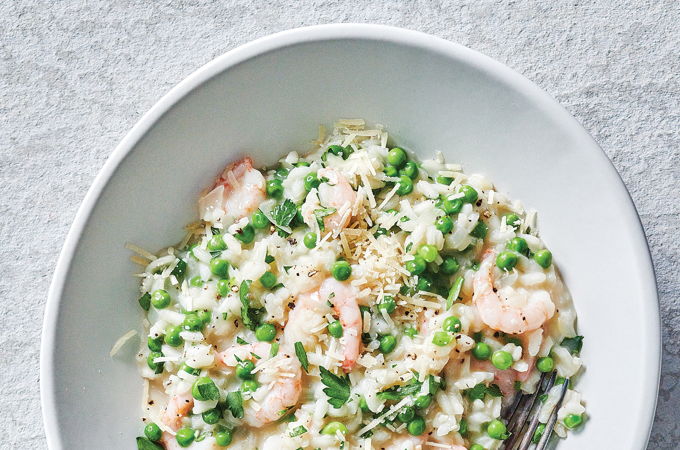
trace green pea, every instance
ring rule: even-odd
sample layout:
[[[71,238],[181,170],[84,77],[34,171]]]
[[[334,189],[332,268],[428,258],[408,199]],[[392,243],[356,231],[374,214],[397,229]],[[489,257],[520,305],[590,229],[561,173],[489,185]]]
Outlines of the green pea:
[[[443,330],[452,333],[456,333],[460,332],[462,328],[462,324],[459,318],[455,316],[448,316],[444,321],[442,326]]]
[[[387,177],[395,177],[399,176],[399,172],[396,166],[388,165],[384,167],[384,172]]]
[[[236,367],[236,374],[239,379],[246,380],[251,379],[255,376],[251,373],[255,368],[255,364],[249,360],[245,360],[238,363]]]
[[[578,414],[570,414],[565,417],[563,421],[565,426],[570,429],[573,429],[579,426],[583,421],[583,416]]]
[[[219,258],[213,258],[209,264],[211,272],[216,275],[220,277],[225,277],[228,273],[229,268],[229,264],[226,260]]]
[[[313,232],[309,232],[305,234],[303,238],[303,242],[306,248],[311,249],[316,248],[317,234]]]
[[[508,249],[524,255],[528,254],[528,245],[525,239],[519,237],[515,237],[509,241],[506,245]]]
[[[180,447],[187,447],[191,445],[195,438],[195,433],[193,429],[189,427],[185,427],[177,430],[176,435],[176,440]]]
[[[392,296],[386,295],[378,305],[378,308],[387,312],[387,314],[391,314],[395,311],[396,307],[396,303],[394,297]]]
[[[432,398],[430,395],[419,395],[414,401],[414,406],[419,409],[424,409],[428,407],[431,404]]]
[[[405,267],[407,271],[409,271],[413,275],[418,275],[425,271],[426,267],[426,262],[421,255],[416,255],[413,260],[410,260],[405,263]]]
[[[516,214],[512,213],[504,216],[506,220],[506,224],[512,228],[514,230],[515,230],[519,227],[521,220]]]
[[[275,170],[275,177],[282,180],[288,177],[289,171],[287,168],[283,167],[279,167],[279,168]]]
[[[389,164],[398,168],[402,167],[408,159],[406,152],[400,147],[395,147],[390,150],[387,155],[387,161]]]
[[[359,401],[359,407],[361,410],[361,411],[366,413],[370,412],[370,408],[368,407],[366,399],[362,396]]]
[[[320,184],[320,180],[319,180],[316,172],[312,172],[305,176],[304,181],[304,186],[306,191],[308,192],[312,190],[313,188],[317,188]]]
[[[466,419],[465,418],[461,418],[461,420],[459,422],[459,429],[458,431],[461,436],[465,436],[467,434],[468,430],[468,423]]]
[[[475,443],[470,446],[469,450],[486,450],[482,445],[478,444]]]
[[[150,352],[147,358],[147,364],[149,368],[153,370],[156,374],[160,373],[163,371],[164,363],[162,362],[157,362],[159,363],[154,362],[155,359],[163,356],[164,355],[160,352]]]
[[[413,181],[409,177],[405,175],[400,176],[399,186],[396,192],[398,195],[402,196],[410,194],[413,190]]]
[[[215,400],[219,399],[219,391],[213,381],[210,377],[200,377],[193,383],[191,391],[193,397],[197,400],[204,401],[211,400]]]
[[[265,323],[257,327],[255,332],[256,338],[260,341],[266,342],[270,342],[274,340],[276,336],[276,328],[273,324]]]
[[[328,330],[330,335],[335,338],[339,338],[343,336],[343,330],[341,322],[337,320],[336,320],[328,324]]]
[[[186,314],[181,326],[184,330],[191,331],[198,331],[202,330],[205,324],[198,316],[197,314],[193,313]]]
[[[497,368],[501,370],[507,370],[512,366],[513,362],[513,357],[509,352],[501,350],[497,350],[492,354],[491,359],[492,364]]]
[[[491,347],[487,344],[483,342],[478,342],[472,350],[472,353],[475,358],[481,360],[486,360],[490,358],[492,352]]]
[[[532,443],[537,444],[540,440],[545,431],[546,427],[546,424],[542,423],[540,423],[536,429],[532,437]]]
[[[499,440],[503,440],[508,437],[506,425],[501,421],[497,419],[493,419],[487,426],[487,433],[491,438]]]
[[[159,336],[155,338],[149,337],[148,336],[147,342],[148,349],[154,352],[160,352],[162,347],[163,340],[163,336]]]
[[[435,227],[444,234],[446,234],[452,231],[453,227],[453,222],[451,218],[446,215],[441,217],[435,222]]]
[[[404,423],[408,423],[409,422],[415,418],[415,410],[412,406],[407,406],[402,408],[397,416],[398,420]]]
[[[283,193],[283,187],[281,179],[272,179],[266,182],[266,191],[267,195],[273,198],[277,198],[278,199],[282,197]]]
[[[446,256],[443,258],[443,262],[440,268],[441,272],[446,275],[451,275],[455,273],[460,269],[460,265],[456,258],[451,256]]]
[[[418,254],[427,262],[434,262],[438,255],[438,250],[434,245],[424,244],[418,250]]]
[[[405,165],[399,172],[400,175],[404,175],[408,177],[413,180],[417,178],[419,173],[419,169],[416,163],[411,161],[405,164]]]
[[[442,331],[437,331],[436,333],[435,331],[432,341],[432,343],[438,346],[445,346],[451,343],[452,339],[453,339],[451,335],[449,333]]]
[[[419,291],[425,291],[429,292],[432,291],[433,282],[432,281],[429,277],[424,274],[421,274],[418,278],[416,285],[416,289]]]
[[[196,275],[189,280],[189,284],[194,287],[199,287],[203,286],[203,281],[200,275]]]
[[[221,410],[217,408],[214,408],[209,410],[202,413],[202,417],[203,421],[207,424],[215,424],[221,419],[222,415]]]
[[[504,251],[499,253],[496,259],[496,265],[501,269],[505,271],[511,271],[516,265],[518,261],[517,253],[512,252],[508,251]]]
[[[546,249],[542,249],[533,254],[533,258],[542,268],[547,268],[551,265],[552,261],[552,253]]]
[[[449,185],[454,181],[452,177],[437,176],[436,178],[436,182],[440,184]]]
[[[337,260],[332,267],[331,272],[334,278],[339,281],[344,281],[348,279],[351,275],[352,271],[350,264],[346,261],[342,260]]]
[[[246,392],[252,392],[256,391],[259,387],[259,383],[257,381],[253,380],[244,380],[242,383],[241,387],[241,391]]]
[[[418,436],[423,434],[425,430],[425,422],[423,418],[419,416],[416,416],[408,423],[407,428],[408,433],[414,436]]]
[[[164,338],[164,342],[168,345],[172,347],[178,347],[183,344],[184,341],[180,334],[183,330],[181,326],[174,326],[167,329]]]
[[[270,271],[267,271],[261,276],[259,280],[263,287],[267,289],[271,289],[277,282],[277,276]]]
[[[418,333],[415,327],[410,326],[408,327],[403,330],[404,334],[410,337],[413,337],[417,335]]]
[[[233,437],[233,433],[231,430],[227,429],[226,430],[220,431],[216,433],[215,433],[214,437],[217,445],[220,446],[225,447],[229,445],[232,441]]]
[[[338,431],[343,434],[346,434],[348,431],[347,427],[341,422],[333,421],[325,425],[321,431],[321,434],[330,435],[336,435]]]
[[[537,360],[536,365],[536,366],[539,371],[544,373],[551,372],[554,370],[554,362],[553,358],[549,357],[542,357]]]
[[[479,221],[470,233],[471,236],[481,239],[484,239],[486,236],[488,231],[488,227],[484,222],[480,221]]]
[[[221,234],[217,234],[212,236],[212,238],[208,241],[207,245],[207,249],[212,252],[215,251],[221,251],[226,249],[227,247],[226,243],[224,242],[223,237]]]
[[[397,342],[396,338],[392,335],[385,335],[381,337],[379,342],[380,344],[379,348],[382,353],[385,354],[391,353],[396,347]]]
[[[151,299],[151,304],[157,309],[163,309],[170,305],[171,301],[171,298],[168,292],[163,289],[158,289],[153,292]]]
[[[258,209],[258,210],[254,212],[251,218],[251,222],[253,227],[257,229],[262,229],[266,228],[269,224],[269,220],[266,216],[262,211]]]
[[[217,291],[220,296],[221,297],[225,297],[230,293],[231,287],[229,281],[229,280],[223,278],[223,279],[218,280],[217,285]]]
[[[345,152],[345,148],[339,145],[331,145],[330,147],[329,145],[327,152],[332,154],[336,156],[343,157],[343,156]]]
[[[478,198],[478,194],[477,192],[472,186],[468,185],[464,185],[460,187],[460,192],[462,192],[464,196],[462,200],[466,203],[472,203],[476,202]]]
[[[436,206],[447,214],[456,214],[460,212],[462,208],[463,204],[463,200],[459,198],[452,200],[445,198],[437,201]]]
[[[156,423],[152,422],[145,426],[144,431],[144,435],[150,440],[156,442],[160,440],[162,436],[162,431]]]
[[[247,224],[241,229],[237,231],[234,237],[240,241],[245,244],[250,244],[254,239],[255,235],[255,231],[253,225]]]

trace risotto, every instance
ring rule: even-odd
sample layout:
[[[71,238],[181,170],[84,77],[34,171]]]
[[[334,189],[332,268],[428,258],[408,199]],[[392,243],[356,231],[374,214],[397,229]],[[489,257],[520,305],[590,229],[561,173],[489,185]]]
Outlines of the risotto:
[[[143,265],[139,303],[145,312],[143,344],[137,358],[144,385],[143,412],[144,435],[137,438],[138,449],[380,449],[498,449],[508,437],[507,423],[500,416],[518,392],[534,393],[542,373],[557,372],[557,385],[540,398],[540,420],[545,424],[565,381],[580,372],[582,337],[576,334],[573,302],[552,261],[552,255],[538,236],[536,212],[500,192],[482,175],[464,175],[460,165],[445,162],[440,152],[432,159],[419,161],[402,148],[389,146],[387,133],[379,126],[367,128],[363,120],[340,120],[328,136],[322,129],[311,150],[290,153],[271,169],[256,169],[249,157],[230,163],[198,200],[199,221],[189,225],[183,242],[154,254],[130,245],[139,254],[132,259]],[[553,431],[562,438],[586,419],[581,395],[570,385]]]

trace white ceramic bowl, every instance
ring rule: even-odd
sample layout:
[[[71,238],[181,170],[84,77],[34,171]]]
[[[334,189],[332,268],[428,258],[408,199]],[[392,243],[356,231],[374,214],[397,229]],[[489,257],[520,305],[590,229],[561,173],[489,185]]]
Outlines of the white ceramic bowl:
[[[628,193],[608,159],[578,123],[544,92],[512,70],[467,48],[421,33],[376,25],[328,25],[289,31],[261,39],[223,55],[191,75],[158,102],[120,143],[94,182],[75,219],[56,268],[46,308],[41,355],[41,386],[43,413],[48,442],[52,449],[108,449],[133,448],[133,438],[141,433],[140,411],[141,383],[133,363],[135,345],[128,345],[116,359],[109,358],[109,349],[121,334],[140,326],[135,269],[123,244],[130,241],[154,250],[182,239],[182,226],[194,219],[197,194],[226,163],[248,153],[260,164],[268,164],[316,136],[318,123],[330,123],[338,117],[358,117],[384,124],[394,139],[425,157],[440,149],[450,161],[462,162],[467,172],[485,172],[502,190],[538,210],[542,237],[551,249],[573,295],[585,344],[582,354],[587,369],[579,385],[586,400],[590,419],[582,430],[560,444],[560,449],[639,449],[645,447],[654,412],[660,364],[660,326],[654,275],[643,231]]]

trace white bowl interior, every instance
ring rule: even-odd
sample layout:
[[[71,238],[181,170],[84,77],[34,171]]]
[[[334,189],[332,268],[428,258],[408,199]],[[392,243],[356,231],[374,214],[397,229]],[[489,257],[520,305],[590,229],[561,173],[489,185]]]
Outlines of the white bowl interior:
[[[379,27],[354,26],[299,31],[261,42],[221,59],[183,85],[185,91],[212,72],[219,72],[184,97],[156,121],[144,118],[137,134],[152,125],[137,143],[132,136],[116,151],[119,158],[134,144],[104,187],[106,174],[95,183],[103,189],[87,223],[87,204],[81,211],[71,239],[76,239],[79,226],[85,225],[68,269],[70,250],[66,250],[56,274],[47,314],[42,369],[45,418],[52,448],[130,448],[143,427],[140,418],[141,383],[133,362],[136,344],[128,345],[115,359],[108,356],[113,342],[128,330],[140,328],[141,314],[137,302],[137,280],[130,275],[140,269],[130,262],[126,241],[154,250],[182,239],[182,226],[194,219],[197,194],[225,164],[241,155],[251,154],[258,164],[269,164],[290,150],[301,149],[316,135],[318,123],[331,124],[337,117],[359,117],[385,125],[395,141],[426,158],[440,149],[450,162],[462,162],[467,172],[485,172],[501,190],[537,209],[542,237],[552,250],[574,298],[585,343],[582,355],[587,369],[579,384],[590,416],[587,426],[559,446],[563,449],[594,448],[634,449],[645,445],[653,412],[658,372],[658,307],[646,244],[635,211],[615,171],[586,133],[557,105],[524,79],[472,51],[417,33]],[[181,94],[179,89],[164,100],[167,106]]]

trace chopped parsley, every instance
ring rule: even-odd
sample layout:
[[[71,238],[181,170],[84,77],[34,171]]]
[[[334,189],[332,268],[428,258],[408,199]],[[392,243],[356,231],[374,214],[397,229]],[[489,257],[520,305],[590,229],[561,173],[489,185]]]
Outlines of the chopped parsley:
[[[308,373],[308,365],[309,365],[306,351],[305,350],[302,343],[299,341],[294,343],[295,352],[297,357],[306,373],[307,371]]]
[[[482,383],[480,383],[472,388],[465,391],[467,397],[471,400],[484,400],[485,395],[489,395],[493,397],[502,397],[503,395],[498,385],[494,384],[487,386]]]
[[[322,209],[318,209],[314,210],[314,215],[321,231],[325,231],[325,227],[323,219],[327,216],[332,214],[336,212],[336,208],[320,208]]]
[[[349,400],[350,396],[350,382],[348,376],[339,376],[332,373],[323,367],[320,367],[321,381],[327,387],[322,390],[329,397],[327,402],[336,408],[339,408]]]
[[[294,429],[290,431],[289,436],[292,437],[300,436],[308,431],[304,426],[300,425],[300,426],[294,428]]]
[[[295,217],[297,213],[297,206],[291,200],[287,199],[284,202],[278,205],[273,209],[272,213],[272,217],[276,225],[280,227],[287,227],[292,221]]]
[[[573,355],[578,355],[582,349],[584,336],[576,336],[569,338],[564,338],[561,343],[561,346],[566,348]]]
[[[243,418],[244,414],[243,403],[241,392],[237,391],[229,392],[226,397],[226,406],[233,416],[238,419]]]

